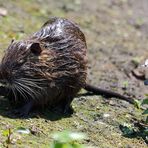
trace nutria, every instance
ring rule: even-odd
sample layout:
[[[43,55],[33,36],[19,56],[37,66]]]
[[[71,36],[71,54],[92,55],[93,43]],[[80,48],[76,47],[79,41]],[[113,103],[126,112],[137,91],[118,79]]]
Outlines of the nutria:
[[[105,95],[118,97],[122,99],[126,99],[127,98],[117,93],[93,87],[93,86],[86,84],[87,68],[87,64],[86,51],[87,47],[84,35],[78,26],[74,23],[66,19],[58,18],[52,18],[45,23],[38,32],[35,33],[31,36],[23,40],[19,41],[12,41],[7,50],[2,60],[0,67],[0,80],[2,84],[5,84],[5,89],[7,89],[7,97],[11,102],[19,104],[21,108],[15,111],[21,116],[26,116],[35,105],[39,107],[47,105],[51,108],[56,108],[60,109],[64,112],[71,112],[71,102],[82,87],[89,91],[92,91],[97,94],[105,94]]]

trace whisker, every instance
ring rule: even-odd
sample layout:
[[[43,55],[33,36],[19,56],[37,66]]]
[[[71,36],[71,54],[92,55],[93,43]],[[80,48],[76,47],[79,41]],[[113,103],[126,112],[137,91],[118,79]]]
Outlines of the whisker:
[[[22,97],[26,99],[27,100],[28,99],[26,95],[22,89],[22,88],[17,86],[16,84],[15,86],[16,90],[22,95]]]
[[[36,79],[28,78],[22,77],[24,78],[20,78],[15,80],[13,85],[11,87],[15,97],[15,101],[16,100],[18,96],[17,92],[26,100],[30,98],[28,97],[30,97],[35,100],[35,99],[39,99],[41,97],[39,96],[46,95],[47,95],[46,89],[47,87],[44,82],[48,80],[42,79]]]
[[[23,92],[28,94],[28,95],[34,99],[35,98],[33,94],[35,94],[33,90],[25,85],[22,84],[18,82],[15,83],[19,85],[19,88],[20,86]],[[28,98],[28,97],[27,96],[27,98]]]
[[[30,80],[24,79],[20,78],[22,79],[17,80],[21,83],[23,83],[28,86],[34,87],[40,89],[42,89],[42,87],[38,86],[45,83],[32,82],[31,78]]]
[[[16,94],[14,86],[11,87],[11,88],[14,95],[15,102],[17,99],[17,94]]]
[[[21,86],[21,89],[25,92],[31,97],[34,99],[37,98],[39,98],[39,95],[41,95],[38,91],[42,89],[43,88],[36,85],[32,85],[32,89],[29,85],[28,87],[28,83],[27,85],[25,81],[25,83],[21,83],[18,81],[15,83],[19,85],[20,88]],[[33,88],[34,88],[34,89],[33,90]],[[42,91],[43,93],[43,90]]]
[[[43,84],[45,83],[41,81],[47,81],[44,79],[37,79],[25,78],[20,78],[20,80],[29,81],[29,82],[33,82],[41,84]]]

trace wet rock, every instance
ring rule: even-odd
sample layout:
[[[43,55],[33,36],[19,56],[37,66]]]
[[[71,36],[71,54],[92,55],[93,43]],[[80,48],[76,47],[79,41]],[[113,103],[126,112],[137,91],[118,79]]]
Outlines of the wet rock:
[[[146,70],[137,68],[133,70],[132,71],[133,77],[134,75],[137,79],[141,79],[144,80],[145,78],[145,71]]]

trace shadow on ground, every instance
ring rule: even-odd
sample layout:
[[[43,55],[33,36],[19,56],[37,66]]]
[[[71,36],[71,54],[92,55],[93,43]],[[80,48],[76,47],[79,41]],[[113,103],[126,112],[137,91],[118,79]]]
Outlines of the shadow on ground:
[[[12,106],[12,104],[10,104],[10,102],[6,99],[8,98],[1,97],[0,100],[0,115],[4,117],[6,117],[12,119],[26,119],[33,118],[31,119],[36,118],[41,118],[52,121],[56,121],[61,119],[63,118],[67,118],[71,117],[72,114],[68,113],[61,113],[57,111],[52,111],[46,107],[43,109],[39,109],[39,108],[37,109],[39,110],[35,109],[32,111],[31,112],[28,116],[23,118],[24,117],[19,117],[18,115],[13,112],[17,107]]]

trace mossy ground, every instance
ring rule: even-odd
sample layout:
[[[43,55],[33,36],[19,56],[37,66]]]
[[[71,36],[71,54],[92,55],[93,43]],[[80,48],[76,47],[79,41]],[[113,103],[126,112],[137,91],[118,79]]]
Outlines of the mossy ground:
[[[88,82],[101,87],[111,89],[121,93],[133,96],[137,99],[143,99],[145,94],[148,92],[142,81],[138,80],[131,75],[131,70],[136,67],[135,62],[140,62],[148,57],[147,46],[148,48],[148,22],[147,18],[148,14],[145,5],[148,5],[147,0],[140,1],[138,0],[94,0],[90,1],[82,0],[20,0],[0,0],[0,7],[4,8],[9,12],[5,17],[0,16],[0,57],[2,58],[4,51],[12,40],[15,39],[19,40],[24,38],[28,35],[38,30],[47,19],[53,16],[69,18],[79,24],[85,34],[88,46],[88,57],[89,61]],[[142,111],[138,110],[133,106],[124,101],[120,101],[114,98],[110,100],[100,96],[91,96],[83,97],[84,96],[74,99],[73,104],[72,103],[75,112],[72,116],[66,117],[62,117],[59,115],[55,115],[47,110],[32,116],[31,118],[25,119],[20,119],[9,117],[8,113],[10,109],[7,100],[1,98],[0,105],[0,147],[7,147],[6,141],[7,137],[2,134],[4,130],[11,128],[13,134],[18,127],[23,127],[31,130],[33,132],[28,135],[13,135],[16,140],[8,147],[48,147],[52,140],[51,134],[56,131],[69,130],[87,133],[88,137],[84,142],[86,145],[99,147],[102,148],[126,147],[141,148],[147,147],[144,141],[141,137],[131,138],[124,137],[119,127],[122,124],[127,123],[132,124],[132,119],[135,118],[140,119]]]

